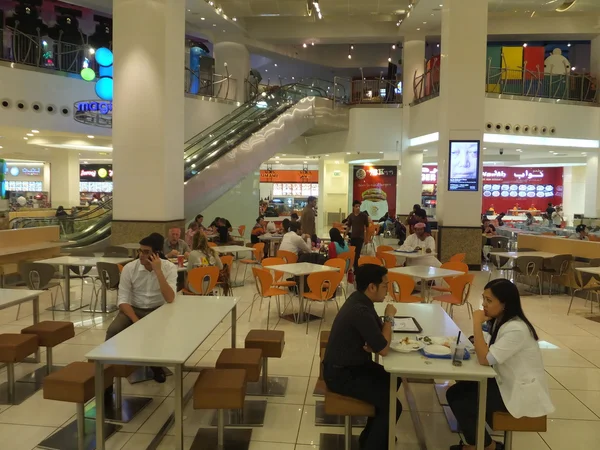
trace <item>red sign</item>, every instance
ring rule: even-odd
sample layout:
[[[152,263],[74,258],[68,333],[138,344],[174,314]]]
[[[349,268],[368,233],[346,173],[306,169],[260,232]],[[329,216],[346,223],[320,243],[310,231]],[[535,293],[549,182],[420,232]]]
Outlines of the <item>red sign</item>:
[[[260,170],[260,182],[265,183],[318,183],[318,171],[312,170],[305,171],[301,170]]]
[[[437,184],[437,174],[438,170],[437,167],[433,166],[423,166],[422,169],[422,184]]]
[[[387,213],[391,216],[395,216],[396,212],[397,166],[374,166],[366,165],[364,166],[354,166],[353,171],[353,200],[358,200],[362,202],[361,210],[367,211],[373,220],[378,220]]]

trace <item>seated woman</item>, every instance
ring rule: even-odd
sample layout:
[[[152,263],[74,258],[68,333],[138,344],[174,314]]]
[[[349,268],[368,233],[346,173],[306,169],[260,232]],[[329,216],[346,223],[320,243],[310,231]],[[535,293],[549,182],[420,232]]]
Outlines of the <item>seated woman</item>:
[[[188,271],[200,267],[216,266],[220,270],[218,281],[223,283],[223,295],[228,295],[230,287],[229,282],[229,272],[228,268],[224,266],[217,252],[208,245],[208,241],[204,233],[199,232],[194,235],[192,250],[189,255],[187,267]]]
[[[339,257],[342,253],[346,253],[350,251],[349,245],[345,241],[340,232],[338,228],[330,228],[329,234],[331,241],[328,247],[328,255],[329,259],[335,258]]]
[[[251,244],[255,244],[260,242],[259,236],[264,235],[266,232],[266,223],[264,219],[264,216],[259,216],[256,220],[256,222],[251,231]]]
[[[483,310],[476,310],[473,315],[473,342],[479,364],[493,367],[496,373],[495,378],[488,379],[486,411],[488,423],[494,412],[509,412],[514,418],[527,417],[540,417],[552,413],[555,409],[551,402],[536,331],[523,312],[518,289],[513,283],[505,279],[496,279],[486,284],[483,294]],[[450,450],[475,450],[476,437],[478,398],[478,382],[459,381],[447,391],[447,399],[467,443],[452,446]],[[485,436],[485,450],[496,450],[496,443],[486,431]],[[491,334],[483,333],[482,326],[486,321]]]

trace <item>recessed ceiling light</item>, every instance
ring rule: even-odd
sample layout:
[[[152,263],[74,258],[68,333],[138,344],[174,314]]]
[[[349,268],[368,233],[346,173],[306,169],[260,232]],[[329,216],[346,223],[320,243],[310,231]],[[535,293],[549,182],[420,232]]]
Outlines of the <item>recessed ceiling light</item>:
[[[423,24],[427,24],[427,22],[423,22]]]
[[[523,43],[523,47],[527,47],[529,45],[527,43]]]
[[[35,135],[31,133],[27,133],[27,136],[33,137]]]
[[[588,154],[585,152],[583,152],[580,154],[585,156]],[[1,146],[0,148],[2,148]]]
[[[199,19],[203,21],[206,19],[203,17],[202,17]]]
[[[423,152],[428,152],[428,149],[424,149]]]
[[[347,156],[348,155],[352,154],[350,152],[346,152]]]
[[[236,19],[238,18],[234,17],[232,19],[234,22],[238,20]]]
[[[286,154],[282,154],[282,156],[288,156]]]
[[[93,139],[96,138],[92,135],[91,135],[86,136],[90,139]]]
[[[307,44],[305,43],[303,43],[303,48],[307,48]]]
[[[327,157],[330,155],[328,154],[324,155]]]
[[[88,161],[84,161],[84,164],[88,164]]]
[[[385,153],[381,151],[378,153],[382,154]]]
[[[266,70],[265,68],[265,72],[268,72],[267,68]]]
[[[415,29],[418,31],[420,31],[420,28]]]
[[[191,12],[191,9],[187,9],[187,12]]]
[[[216,27],[216,24],[213,24],[213,27]]]
[[[2,147],[4,146],[0,146],[0,149],[4,148]]]
[[[277,63],[275,63],[274,66],[277,67],[278,67]]]
[[[303,161],[304,164],[307,164],[307,161]]]
[[[39,133],[39,130],[31,130],[32,133],[37,133],[35,134]]]
[[[483,150],[487,150],[487,148],[485,147],[483,147]]]
[[[278,156],[276,156],[275,159],[280,159],[280,157]]]
[[[571,43],[569,43],[568,42],[567,47],[571,47]]]
[[[313,42],[311,42],[311,46],[314,46],[316,44]]]
[[[28,137],[25,137],[22,139],[27,140],[28,140]]]

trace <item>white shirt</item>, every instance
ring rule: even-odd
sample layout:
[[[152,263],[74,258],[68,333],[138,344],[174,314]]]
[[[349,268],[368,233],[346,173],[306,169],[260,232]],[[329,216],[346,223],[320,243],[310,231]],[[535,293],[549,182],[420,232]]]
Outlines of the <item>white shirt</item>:
[[[118,292],[118,305],[126,303],[138,308],[145,309],[151,309],[156,308],[166,303],[161,291],[159,282],[154,271],[149,271],[141,264],[138,259],[124,266],[120,280]],[[175,294],[177,291],[177,269],[176,265],[167,260],[161,260],[162,271],[169,285]]]
[[[552,215],[552,223],[555,225],[561,225],[561,224],[563,220],[562,213],[559,213],[555,211]]]
[[[267,223],[266,230],[267,233],[275,233],[277,230],[277,228],[274,222],[271,221]]]
[[[400,250],[405,251],[412,252],[418,247],[425,249],[431,249],[431,253],[435,254],[436,250],[435,241],[432,236],[426,236],[425,240],[421,240],[416,234],[412,234],[407,237],[404,243],[400,248]]]
[[[555,409],[550,398],[541,352],[538,343],[533,337],[527,325],[519,318],[514,318],[500,327],[496,340],[489,348],[488,360],[496,372],[496,378],[503,401],[509,413],[515,418],[526,417],[539,417],[552,413]]]
[[[311,249],[303,239],[296,232],[290,231],[283,236],[279,249],[292,252],[298,254],[302,252],[306,253],[310,253]]]

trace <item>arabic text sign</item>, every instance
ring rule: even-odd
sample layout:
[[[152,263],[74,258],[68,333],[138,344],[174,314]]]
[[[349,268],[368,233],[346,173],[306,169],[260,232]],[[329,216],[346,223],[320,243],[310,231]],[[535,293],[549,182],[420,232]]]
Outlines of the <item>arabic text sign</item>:
[[[483,179],[484,183],[490,183],[494,182],[501,183],[513,183],[517,184],[524,183],[533,183],[536,181],[542,182],[547,176],[549,171],[540,169],[508,168],[495,168],[492,171],[490,168],[486,168],[483,173]]]

